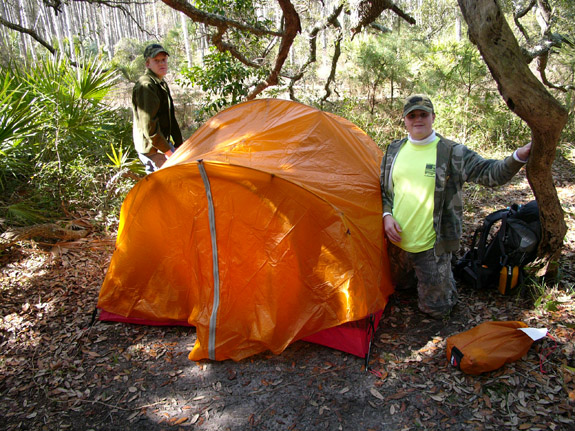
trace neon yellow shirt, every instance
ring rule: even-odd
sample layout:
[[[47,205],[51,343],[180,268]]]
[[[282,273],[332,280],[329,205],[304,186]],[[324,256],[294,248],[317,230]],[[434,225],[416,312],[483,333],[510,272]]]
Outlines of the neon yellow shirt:
[[[433,226],[436,156],[439,137],[432,142],[425,145],[416,145],[408,140],[398,154],[394,163],[392,176],[394,192],[393,217],[399,224],[402,230],[401,234],[402,240],[395,245],[409,252],[416,253],[432,249],[436,238]]]

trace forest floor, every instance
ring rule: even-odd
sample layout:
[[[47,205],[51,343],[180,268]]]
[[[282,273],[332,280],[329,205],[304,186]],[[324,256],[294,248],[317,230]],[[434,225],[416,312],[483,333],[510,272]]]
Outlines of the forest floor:
[[[495,291],[474,291],[460,286],[460,302],[448,321],[431,320],[418,311],[415,297],[410,294],[393,295],[376,332],[367,371],[361,358],[303,341],[295,342],[279,355],[265,353],[237,362],[193,362],[187,359],[196,337],[194,328],[142,326],[100,322],[90,325],[98,294],[112,254],[115,238],[96,235],[75,242],[51,245],[26,242],[10,248],[0,255],[0,429],[7,430],[331,430],[508,430],[575,430],[575,177],[575,151],[559,157],[554,166],[555,183],[570,227],[561,261],[562,277],[558,284],[546,287],[537,281],[520,296],[503,296]],[[466,375],[449,364],[445,354],[446,338],[489,320],[520,320],[532,327],[547,328],[550,336],[534,343],[526,356],[495,371],[478,376]],[[487,213],[513,202],[525,203],[533,197],[522,172],[510,185],[493,190],[471,187],[466,190],[467,198],[464,244],[468,244],[471,232]]]

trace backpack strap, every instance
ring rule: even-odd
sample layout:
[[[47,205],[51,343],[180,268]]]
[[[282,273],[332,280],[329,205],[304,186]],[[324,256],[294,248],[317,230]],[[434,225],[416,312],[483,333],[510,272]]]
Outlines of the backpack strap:
[[[505,208],[494,212],[485,217],[482,229],[481,227],[482,233],[477,247],[478,249],[478,256],[479,261],[482,261],[485,255],[487,238],[488,238],[491,227],[494,223],[500,220],[509,212],[509,208]],[[473,243],[475,243],[475,233],[474,235]]]
[[[508,256],[506,253],[504,243],[507,227],[507,219],[509,215],[510,210],[502,216],[502,221],[500,229],[497,235],[497,240],[499,245],[500,251],[500,266],[506,266],[508,258]]]
[[[506,239],[507,235],[508,218],[512,218],[517,215],[520,208],[521,207],[514,203],[502,214],[501,219],[502,222],[499,231],[497,235],[497,240],[499,245],[501,258],[500,259],[500,263],[502,267],[507,265],[508,256],[506,252],[504,243]]]

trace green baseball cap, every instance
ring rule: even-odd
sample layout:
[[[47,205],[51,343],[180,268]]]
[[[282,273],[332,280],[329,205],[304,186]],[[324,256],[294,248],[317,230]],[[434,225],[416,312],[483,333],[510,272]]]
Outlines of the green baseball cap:
[[[425,95],[420,94],[416,94],[408,97],[405,101],[403,111],[403,117],[404,117],[414,110],[422,110],[430,113],[434,113],[434,108],[432,103],[429,97]]]
[[[146,47],[144,51],[144,59],[153,58],[160,53],[164,53],[169,56],[169,53],[159,44],[151,44]]]

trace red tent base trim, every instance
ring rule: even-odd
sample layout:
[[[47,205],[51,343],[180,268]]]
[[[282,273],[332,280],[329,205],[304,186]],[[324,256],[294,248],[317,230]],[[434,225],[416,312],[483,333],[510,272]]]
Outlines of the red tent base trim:
[[[105,311],[100,309],[99,320],[102,321],[112,321],[116,322],[137,324],[141,325],[156,326],[179,326],[194,327],[186,321],[176,321],[172,320],[168,321],[158,321],[146,319],[130,318],[119,315]]]
[[[366,358],[366,369],[367,369],[372,340],[377,329],[384,310],[381,310],[361,320],[345,323],[336,327],[326,329],[307,337],[301,340],[318,344],[346,352],[362,358]]]
[[[350,322],[334,327],[326,329],[304,338],[302,340],[328,347],[358,356],[366,360],[365,364],[367,369],[372,340],[377,329],[384,310],[381,310],[377,312],[357,321]],[[186,321],[158,321],[146,319],[132,318],[119,315],[100,309],[99,318],[100,321],[109,321],[154,326],[177,326],[194,327]]]

